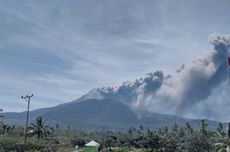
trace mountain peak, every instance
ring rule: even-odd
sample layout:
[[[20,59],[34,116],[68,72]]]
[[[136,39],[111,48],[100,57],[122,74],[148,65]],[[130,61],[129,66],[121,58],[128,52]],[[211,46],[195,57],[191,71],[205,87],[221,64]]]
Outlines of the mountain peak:
[[[126,104],[127,105],[132,106],[133,102],[137,99],[139,94],[140,94],[140,90],[145,90],[141,93],[150,94],[154,93],[159,87],[160,87],[164,80],[164,75],[162,71],[157,71],[155,72],[147,73],[145,76],[135,80],[136,81],[127,81],[123,82],[120,86],[116,86],[114,87],[112,86],[104,87],[93,89],[76,101],[82,101],[88,99],[96,99],[98,100],[106,98],[116,99],[116,101],[119,101]]]

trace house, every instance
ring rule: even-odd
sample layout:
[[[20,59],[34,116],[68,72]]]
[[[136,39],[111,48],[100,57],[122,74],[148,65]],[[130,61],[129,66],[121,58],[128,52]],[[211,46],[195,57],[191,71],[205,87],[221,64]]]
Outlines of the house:
[[[89,142],[90,143],[85,144],[84,152],[98,152],[98,147],[99,149],[100,144],[93,140]]]

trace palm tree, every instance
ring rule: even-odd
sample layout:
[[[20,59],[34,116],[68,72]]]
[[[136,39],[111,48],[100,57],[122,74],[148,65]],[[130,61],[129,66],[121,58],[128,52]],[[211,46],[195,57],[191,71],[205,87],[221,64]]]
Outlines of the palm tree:
[[[188,121],[186,124],[185,131],[186,129],[186,134],[190,136],[194,133],[192,132],[194,132],[192,127],[189,123]]]
[[[5,123],[2,128],[3,128],[2,131],[3,136],[4,136],[6,131],[8,128],[8,127]]]
[[[152,138],[154,136],[154,132],[150,129],[148,127],[146,134],[148,135],[145,135],[149,138]]]
[[[200,125],[200,134],[203,136],[207,136],[208,134],[208,127],[207,129],[208,125],[205,121],[205,120],[202,119]]]
[[[4,121],[3,123],[4,119],[4,116],[2,115],[0,115],[0,133],[2,133],[2,131],[4,128],[3,129],[4,125]],[[3,111],[0,107],[0,112]]]
[[[33,135],[37,135],[37,139],[40,139],[47,135],[51,133],[50,128],[46,125],[45,124],[45,120],[42,120],[44,119],[40,116],[36,118],[36,122],[31,124],[31,126],[29,128],[29,133]]]
[[[220,122],[218,125],[217,130],[217,134],[222,137],[224,137],[225,133],[223,128],[223,124]]]
[[[4,116],[2,115],[0,115],[0,123],[3,123]],[[3,111],[0,107],[0,112],[2,112]]]

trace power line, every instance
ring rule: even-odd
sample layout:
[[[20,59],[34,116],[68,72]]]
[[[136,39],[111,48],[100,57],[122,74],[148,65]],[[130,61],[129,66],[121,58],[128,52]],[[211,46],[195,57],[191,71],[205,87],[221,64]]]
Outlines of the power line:
[[[22,96],[21,97],[22,99],[26,99],[24,100],[26,101],[28,105],[27,110],[27,117],[26,122],[25,135],[24,143],[26,144],[27,136],[28,123],[29,117],[29,108],[31,100],[31,99],[33,96],[33,94],[30,95]]]

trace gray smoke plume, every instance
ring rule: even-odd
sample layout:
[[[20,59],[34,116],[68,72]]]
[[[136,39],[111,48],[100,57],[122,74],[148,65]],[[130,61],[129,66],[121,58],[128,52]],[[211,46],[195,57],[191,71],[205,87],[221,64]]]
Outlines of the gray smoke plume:
[[[230,104],[226,101],[229,88],[227,84],[228,72],[227,56],[230,49],[230,36],[212,35],[209,39],[209,43],[213,45],[213,49],[206,54],[201,56],[188,65],[182,65],[177,71],[176,75],[172,76],[164,76],[163,72],[159,71],[147,74],[144,78],[140,78],[134,82],[124,82],[120,87],[106,87],[97,89],[93,91],[105,98],[113,98],[129,105],[136,110],[144,110],[161,113],[182,115],[190,117],[201,117],[216,119],[224,119],[222,117],[227,110],[222,110],[226,105],[230,107]]]
[[[209,114],[210,109],[206,106],[208,103],[208,98],[212,95],[213,91],[220,86],[222,82],[226,80],[228,76],[227,69],[227,64],[226,60],[230,46],[230,37],[228,36],[212,35],[209,40],[210,44],[213,44],[213,50],[206,54],[194,60],[191,64],[182,66],[176,76],[169,79],[165,79],[160,89],[150,97],[145,98],[148,100],[138,101],[136,102],[145,102],[146,108],[148,107],[148,110],[158,112],[164,112],[170,114],[182,114],[193,117],[193,115],[197,113],[197,110],[203,111],[202,117],[210,117],[211,113]],[[229,87],[224,87],[226,91]],[[215,107],[215,104],[211,105]],[[197,109],[195,112],[194,109]],[[207,111],[207,113],[203,112]]]
[[[213,44],[213,50],[206,54],[194,60],[191,64],[187,65],[183,65],[175,76],[164,80],[161,86],[154,95],[140,98],[142,100],[137,100],[134,104],[135,108],[141,106],[144,101],[145,108],[151,111],[168,113],[169,114],[183,114],[189,116],[194,115],[189,111],[192,109],[200,109],[200,111],[210,111],[210,109],[205,109],[203,102],[205,102],[207,106],[207,99],[212,95],[213,91],[221,85],[228,77],[227,68],[228,66],[226,61],[229,48],[230,50],[230,37],[228,36],[212,35],[209,40],[210,44]],[[203,112],[203,117],[210,117],[208,113],[204,114]],[[193,111],[196,113],[198,111]],[[227,87],[224,88],[227,89]]]

